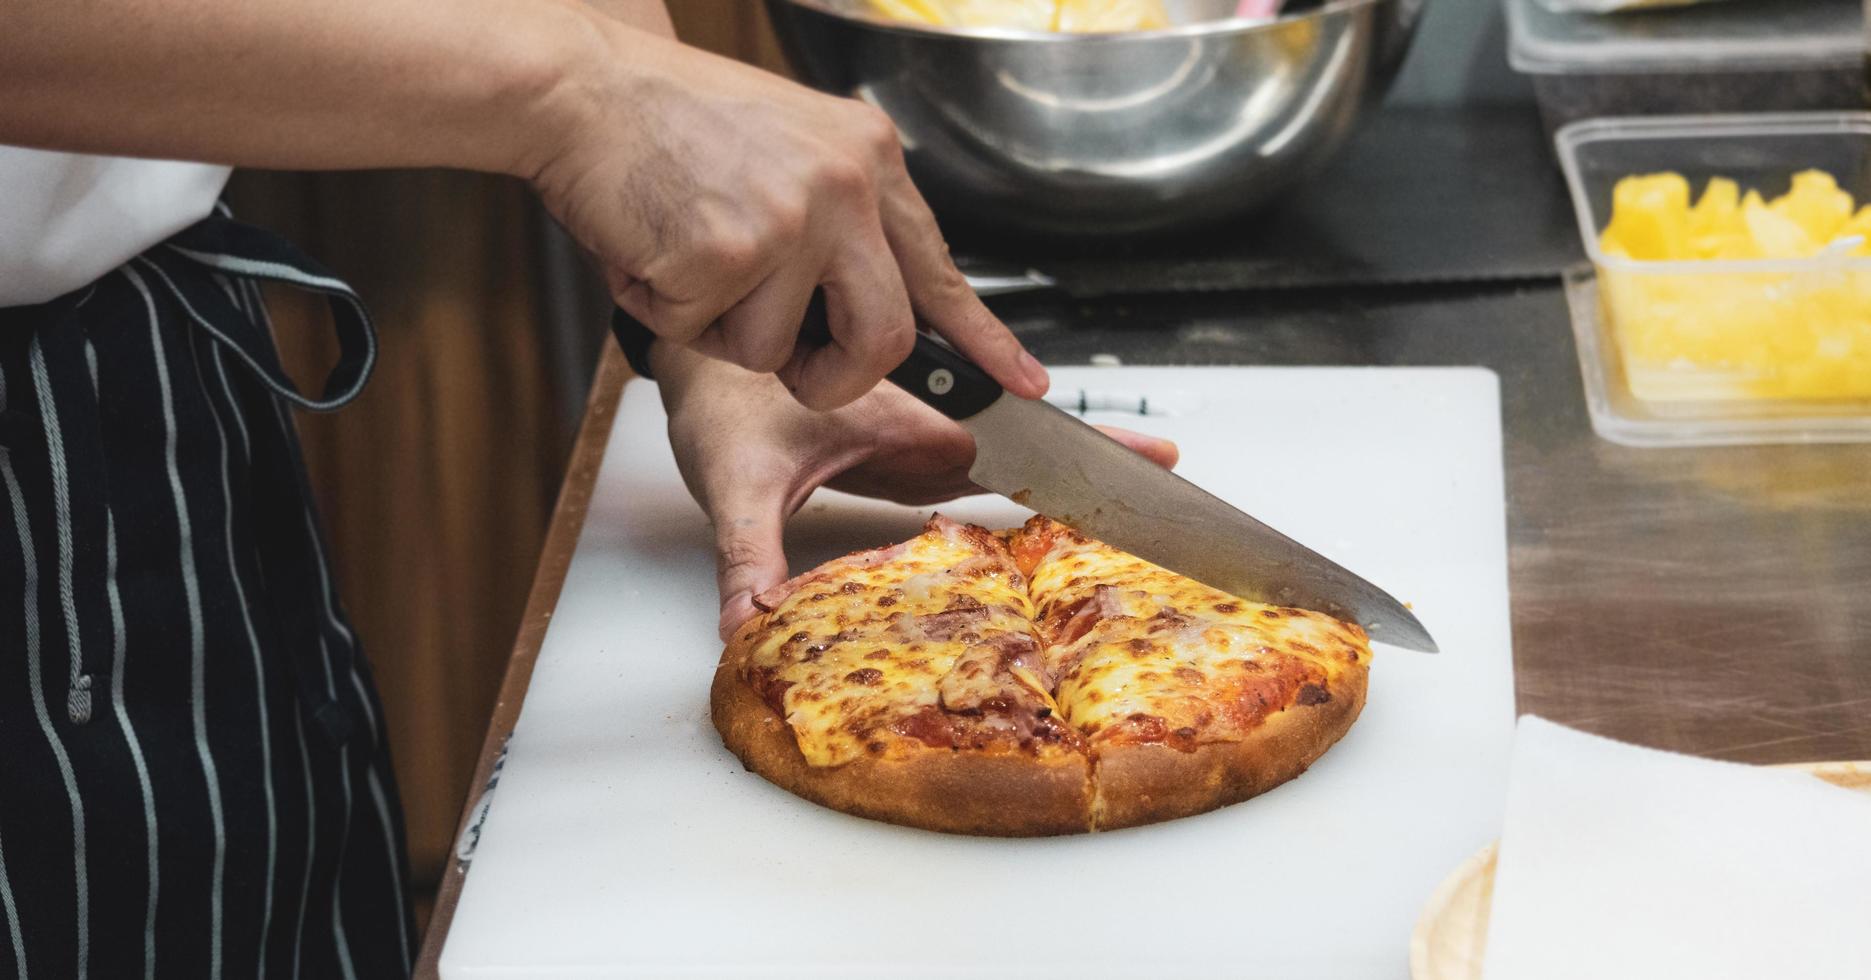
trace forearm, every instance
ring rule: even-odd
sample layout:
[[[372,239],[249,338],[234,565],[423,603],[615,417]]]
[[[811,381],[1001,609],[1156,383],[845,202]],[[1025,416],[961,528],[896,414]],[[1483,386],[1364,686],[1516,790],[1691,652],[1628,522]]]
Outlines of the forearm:
[[[663,0],[583,0],[587,6],[604,14],[612,19],[644,31],[668,38],[676,37],[672,20]]]
[[[667,53],[667,20],[659,2],[602,0],[605,17],[572,0],[8,0],[0,15],[0,142],[76,151],[203,160],[250,166],[304,169],[413,166],[441,166],[530,175],[560,128],[575,125],[586,74],[607,65],[650,73]]]
[[[762,374],[778,373],[799,404],[825,411],[857,400],[908,354],[919,318],[1022,398],[1045,392],[1046,372],[978,299],[950,259],[936,220],[910,180],[897,127],[879,108],[830,96],[675,42],[665,10],[650,0],[377,0],[0,0],[0,144],[288,169],[443,166],[513,174],[529,180],[549,213],[595,258],[615,301],[662,339]],[[832,343],[802,347],[795,340],[813,295],[824,291]]]

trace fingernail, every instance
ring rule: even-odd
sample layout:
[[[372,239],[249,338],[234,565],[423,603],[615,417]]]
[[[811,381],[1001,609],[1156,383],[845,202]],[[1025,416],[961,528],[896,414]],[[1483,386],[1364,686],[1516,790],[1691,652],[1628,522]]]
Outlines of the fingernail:
[[[1050,380],[1047,370],[1030,352],[1023,351],[1020,358],[1020,365],[1023,373],[1030,382],[1041,389],[1049,386]]]
[[[718,622],[718,633],[724,641],[730,640],[745,618],[742,608],[752,609],[752,591],[743,590],[722,601]]]

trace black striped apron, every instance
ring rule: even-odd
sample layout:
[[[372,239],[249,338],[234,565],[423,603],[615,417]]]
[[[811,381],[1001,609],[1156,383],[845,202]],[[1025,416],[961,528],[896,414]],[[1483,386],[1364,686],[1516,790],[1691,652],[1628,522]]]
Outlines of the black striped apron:
[[[375,361],[375,339],[361,303],[345,285],[279,239],[216,214],[82,290],[45,305],[0,310],[0,978],[394,978],[408,975],[413,950],[401,816],[374,685],[333,587],[289,408],[336,409],[358,393]],[[259,294],[262,280],[325,293],[339,332],[343,356],[319,397],[301,396],[281,370]]]

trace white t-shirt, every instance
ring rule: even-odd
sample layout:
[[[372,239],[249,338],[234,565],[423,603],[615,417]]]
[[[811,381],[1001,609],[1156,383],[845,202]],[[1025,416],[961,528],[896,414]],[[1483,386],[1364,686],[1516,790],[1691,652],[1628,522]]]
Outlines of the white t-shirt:
[[[139,253],[210,214],[228,178],[230,168],[205,164],[68,154],[0,145],[0,307],[44,302],[87,285]]]

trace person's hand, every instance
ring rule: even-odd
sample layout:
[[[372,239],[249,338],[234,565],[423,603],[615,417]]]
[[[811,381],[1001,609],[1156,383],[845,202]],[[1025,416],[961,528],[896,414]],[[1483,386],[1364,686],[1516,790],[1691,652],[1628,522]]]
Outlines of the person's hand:
[[[778,381],[659,342],[652,355],[669,419],[669,438],[685,483],[715,525],[723,639],[756,611],[751,598],[790,577],[781,539],[784,522],[820,486],[920,506],[982,491],[966,475],[974,456],[973,439],[963,428],[891,385],[881,385],[844,408],[828,413],[813,412],[795,404]],[[1178,454],[1172,442],[1109,427],[1105,432],[1162,465],[1173,466]]]
[[[616,302],[662,338],[757,372],[776,372],[800,403],[823,410],[851,403],[909,354],[917,316],[1015,394],[1037,398],[1048,384],[1044,370],[975,295],[953,263],[932,215],[907,175],[895,127],[881,111],[860,102],[823,95],[753,68],[606,22],[599,31],[617,48],[564,96],[575,106],[558,140],[546,142],[532,179],[548,208],[600,263]],[[826,292],[832,343],[813,350],[796,344],[799,327],[815,289]]]

